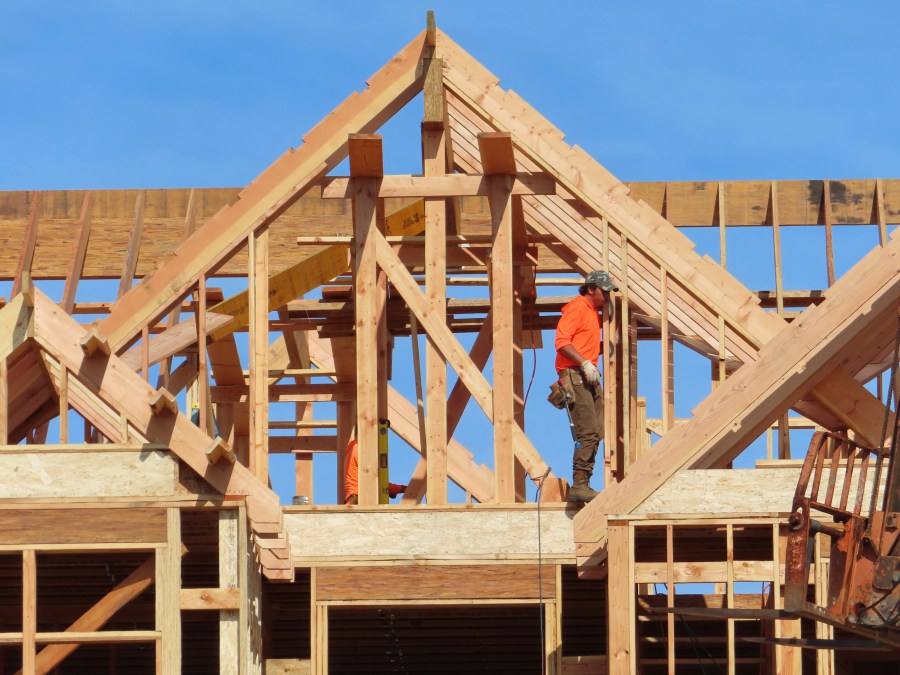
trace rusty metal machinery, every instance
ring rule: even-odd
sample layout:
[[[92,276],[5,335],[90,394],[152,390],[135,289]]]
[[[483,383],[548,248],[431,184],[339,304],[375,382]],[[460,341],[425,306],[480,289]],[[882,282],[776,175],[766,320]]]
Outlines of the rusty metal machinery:
[[[794,496],[787,543],[784,606],[786,611],[868,637],[877,643],[900,647],[900,459],[895,451],[899,438],[897,416],[890,414],[892,394],[896,392],[898,351],[900,336],[899,330],[887,398],[885,422],[880,447],[873,448],[832,432],[818,432],[813,436]],[[820,545],[820,537],[826,537],[830,548],[830,567],[826,602],[821,606],[807,600],[808,587],[815,546]]]

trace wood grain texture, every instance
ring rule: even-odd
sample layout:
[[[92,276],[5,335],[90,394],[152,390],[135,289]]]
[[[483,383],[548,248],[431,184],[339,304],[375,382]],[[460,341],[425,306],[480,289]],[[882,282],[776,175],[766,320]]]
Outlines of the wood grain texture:
[[[365,568],[319,567],[316,576],[316,595],[319,602],[342,600],[459,600],[476,599],[534,599],[539,597],[538,570],[535,565],[513,565],[500,567],[483,565],[419,566]],[[543,569],[543,595],[551,598],[555,593],[555,575],[553,566],[545,565]]]

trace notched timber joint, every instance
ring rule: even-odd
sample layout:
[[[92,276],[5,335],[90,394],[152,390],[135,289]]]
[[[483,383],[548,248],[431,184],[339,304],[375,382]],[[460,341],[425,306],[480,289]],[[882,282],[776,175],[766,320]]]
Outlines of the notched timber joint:
[[[110,356],[111,352],[111,348],[106,337],[99,332],[96,327],[92,327],[89,331],[80,341],[80,346],[86,357],[90,358],[99,352],[106,356]]]
[[[151,396],[149,403],[154,415],[159,415],[167,411],[177,415],[179,410],[177,401],[175,396],[164,387],[162,387]]]
[[[221,437],[216,436],[212,443],[206,448],[205,453],[208,461],[211,465],[216,463],[224,458],[229,464],[235,464],[235,458],[234,452]]]

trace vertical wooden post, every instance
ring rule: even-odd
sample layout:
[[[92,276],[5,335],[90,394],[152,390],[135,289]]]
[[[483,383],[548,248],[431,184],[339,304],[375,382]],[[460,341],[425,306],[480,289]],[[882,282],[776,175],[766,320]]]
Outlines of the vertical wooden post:
[[[247,523],[246,507],[242,505],[239,509],[238,521],[240,566],[239,571],[239,586],[242,590],[239,620],[240,624],[240,650],[246,675],[263,675],[262,642],[262,613],[261,570],[250,541]]]
[[[40,191],[33,192],[25,229],[22,248],[13,279],[13,283],[10,298],[16,296],[23,287],[23,274],[30,274],[38,235],[38,212]]]
[[[145,190],[138,190],[135,205],[132,226],[126,251],[122,274],[118,291],[118,297],[122,297],[131,287],[134,280],[141,243],[144,224],[144,208]]]
[[[770,190],[770,215],[773,234],[774,266],[777,314],[782,315],[784,310],[784,304],[782,282],[780,223],[778,203],[777,182],[772,180]]]
[[[491,187],[489,199],[492,213],[492,255],[491,308],[494,332],[493,393],[495,477],[497,503],[515,503],[515,469],[512,442],[515,421],[514,408],[514,366],[513,343],[512,240],[511,192],[512,179],[508,176],[495,175],[490,177]]]
[[[610,522],[608,530],[608,675],[629,675],[636,673],[635,634],[635,626],[632,618],[634,614],[633,553],[630,525]]]
[[[622,422],[618,429],[621,442],[618,447],[619,457],[619,481],[625,477],[629,463],[629,455],[632,446],[631,429],[631,402],[633,395],[631,388],[631,359],[630,310],[628,292],[628,241],[623,231],[621,235],[621,277],[620,332],[621,378],[619,382],[619,394],[615,409],[606,414],[618,414]]]
[[[720,264],[723,269],[727,269],[726,225],[726,217],[725,182],[719,182],[717,192],[717,206],[716,211],[719,229],[720,257]]]
[[[37,579],[36,554],[34,550],[24,550],[23,555],[22,616],[22,675],[34,675],[36,671],[36,644],[35,640],[37,625]]]
[[[726,607],[731,610],[734,606],[734,531],[732,522],[726,523]],[[735,671],[735,624],[734,619],[727,619],[727,661],[728,675],[734,675]]]
[[[242,562],[240,556],[238,516],[238,509],[224,509],[219,511],[218,528],[218,552],[219,588],[240,588],[239,569]],[[237,675],[241,669],[239,610],[219,610],[219,672],[223,674]]]
[[[479,135],[479,147],[483,169],[489,182],[489,203],[492,220],[492,241],[490,279],[491,310],[493,325],[493,401],[495,494],[498,503],[515,503],[515,457],[512,443],[515,421],[514,382],[513,316],[514,302],[513,294],[512,187],[516,168],[511,136],[507,133],[484,133]]]
[[[198,344],[198,373],[199,395],[199,426],[206,434],[211,434],[210,413],[210,398],[206,334],[206,316],[207,306],[205,274],[201,274],[198,280],[198,296],[197,309],[195,313]]]
[[[4,445],[8,444],[9,426],[9,384],[8,363],[6,358],[0,358],[0,445]]]
[[[828,287],[834,284],[835,280],[834,255],[832,226],[833,221],[831,195],[830,194],[830,180],[823,180],[823,195],[822,197],[825,232],[826,262],[827,280]]]
[[[524,392],[524,353],[525,343],[523,327],[524,317],[524,306],[523,301],[526,296],[532,301],[536,296],[536,290],[532,268],[527,268],[521,263],[526,259],[527,231],[522,206],[521,197],[513,197],[512,202],[512,219],[511,223],[512,245],[512,297],[513,301],[512,322],[513,368],[513,412],[515,424],[524,431],[525,427]],[[514,458],[515,470],[515,484],[516,500],[520,502],[527,501],[526,484],[527,472],[518,458]],[[528,340],[532,349],[537,349],[533,342],[534,333],[532,330]]]
[[[309,609],[310,613],[310,675],[320,675],[320,671],[318,665],[319,658],[318,653],[318,620],[317,583],[317,567],[310,567],[310,605]]]
[[[674,529],[672,524],[666,524],[666,573],[667,595],[667,608],[675,607],[674,553]],[[667,617],[667,669],[668,675],[674,675],[676,663],[675,620],[675,615],[670,613]]]
[[[79,219],[75,229],[75,238],[73,254],[68,269],[63,291],[62,307],[67,313],[71,314],[74,308],[77,289],[83,270],[84,261],[89,240],[91,228],[90,218],[91,192],[89,189],[85,194]]]
[[[180,509],[168,507],[167,512],[167,545],[156,549],[155,582],[155,602],[156,630],[160,632],[160,660],[158,664],[158,672],[169,673],[181,673],[181,628],[180,605],[181,575],[181,528]]]
[[[886,222],[884,199],[884,194],[883,179],[876,179],[875,194],[875,201],[876,221],[878,226],[879,238],[879,242],[882,247],[886,245],[887,241]]]
[[[674,424],[674,342],[669,333],[668,300],[669,295],[668,288],[668,275],[665,269],[661,268],[660,272],[661,290],[661,334],[660,339],[661,347],[662,401],[662,413],[663,431],[668,432]]]
[[[379,394],[377,353],[379,349],[378,323],[379,319],[379,288],[374,240],[368,234],[378,227],[377,208],[378,180],[363,169],[367,143],[376,141],[380,165],[380,137],[350,135],[351,173],[356,176],[352,182],[354,229],[356,247],[355,290],[357,377],[356,381],[359,501],[362,506],[378,504],[378,462],[377,458]],[[354,168],[354,157],[359,157],[360,168]]]
[[[268,357],[269,350],[268,335],[268,231],[264,230],[248,237],[249,259],[250,359],[249,388],[249,415],[250,465],[254,473],[264,484],[268,482]]]
[[[144,325],[141,330],[141,375],[145,382],[149,382],[149,337],[150,333],[148,325]]]
[[[425,432],[425,445],[421,450],[426,462],[426,496],[429,504],[443,504],[447,502],[447,405],[446,362],[432,342],[427,339],[425,350],[426,389],[425,404],[427,412]],[[424,110],[422,129],[423,171],[425,176],[444,175],[447,171],[447,145],[449,141],[445,129],[445,102],[443,88],[443,60],[436,58],[425,59]],[[425,267],[426,297],[436,313],[445,320],[446,312],[446,262],[447,204],[445,200],[425,199]]]
[[[68,396],[68,369],[65,364],[60,363],[59,402],[59,442],[62,444],[68,444],[69,434],[68,428],[69,424],[68,413],[69,409]]]

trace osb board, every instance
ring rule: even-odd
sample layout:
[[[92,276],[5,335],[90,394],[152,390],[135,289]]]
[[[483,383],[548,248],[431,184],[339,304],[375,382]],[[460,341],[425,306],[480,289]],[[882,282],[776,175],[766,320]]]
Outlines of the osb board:
[[[296,245],[296,236],[351,234],[350,201],[319,198],[320,190],[315,187],[280,216],[270,229],[270,268],[277,272],[316,252],[317,248]],[[124,257],[134,219],[139,190],[92,190],[89,213],[92,228],[84,266],[83,278],[117,278],[122,274]],[[32,268],[34,278],[64,278],[74,248],[76,229],[86,194],[83,190],[38,192],[37,219],[38,235]],[[136,273],[139,278],[153,272],[161,261],[176,249],[183,239],[191,189],[144,190],[144,226]],[[712,181],[694,182],[672,182],[629,183],[633,199],[642,199],[677,226],[717,226],[718,182]],[[0,192],[0,280],[12,278],[22,249],[33,191]],[[770,181],[725,181],[725,223],[730,226],[768,225]],[[777,181],[779,220],[785,226],[823,223],[822,199],[823,180],[805,181]],[[830,189],[834,224],[874,223],[876,219],[874,205],[875,179],[863,180],[831,180]],[[239,188],[195,189],[196,223],[198,227],[222,208],[235,200]],[[486,199],[474,197],[462,200],[462,232],[482,232],[491,223]],[[900,222],[900,179],[883,180],[887,224]],[[218,272],[222,275],[243,276],[247,271],[246,252],[240,252]],[[562,265],[557,258],[541,245],[539,256],[542,268],[555,269]],[[411,200],[387,199],[384,211],[389,214]]]
[[[422,557],[433,559],[462,557],[488,559],[538,555],[537,510],[489,510],[467,509],[458,511],[397,511],[389,509],[382,512],[357,512],[353,511],[286,513],[284,517],[286,531],[290,534],[293,557],[299,559],[339,556],[357,556],[364,560],[366,556],[407,558]],[[571,515],[566,511],[542,510],[541,515],[541,552],[544,557],[574,557],[575,551]]]
[[[352,567],[319,567],[316,572],[316,599],[321,602],[351,600],[355,601],[406,600],[536,599],[540,597],[551,598],[555,595],[555,568],[551,565],[543,565],[541,580],[537,565],[443,565],[432,566]]]
[[[166,540],[166,511],[161,508],[122,508],[72,509],[61,508],[57,509],[13,510],[0,510],[0,546],[28,546],[39,545],[135,543],[142,544],[164,544]]]
[[[94,497],[165,497],[176,493],[177,469],[176,462],[163,451],[82,452],[48,452],[32,453],[15,451],[0,453],[0,472],[5,478],[0,484],[0,499],[71,498]]]
[[[792,511],[793,497],[800,474],[800,467],[793,468],[688,470],[677,473],[638,507],[633,513],[644,515],[679,514],[767,514]],[[834,492],[835,501],[839,501],[843,488],[843,472],[836,476]],[[856,470],[848,495],[848,504],[852,506],[856,499]],[[824,500],[828,477],[827,467],[822,479],[819,494],[820,500]],[[863,505],[869,505],[871,488],[869,484],[863,498]]]
[[[638,507],[634,512],[638,514],[740,513],[746,514],[790,511],[795,487],[800,474],[799,469],[770,469],[736,470],[719,469],[715,470],[685,470],[677,473]]]

